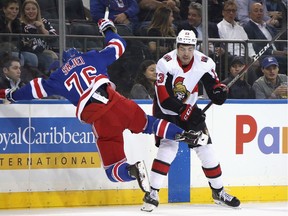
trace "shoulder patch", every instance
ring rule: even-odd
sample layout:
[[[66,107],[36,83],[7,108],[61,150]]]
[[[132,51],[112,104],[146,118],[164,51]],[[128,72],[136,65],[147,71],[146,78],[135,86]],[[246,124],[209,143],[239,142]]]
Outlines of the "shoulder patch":
[[[207,62],[208,61],[208,57],[204,56],[201,56],[201,61],[203,62]]]
[[[172,58],[170,55],[166,55],[163,57],[167,62],[173,59]]]

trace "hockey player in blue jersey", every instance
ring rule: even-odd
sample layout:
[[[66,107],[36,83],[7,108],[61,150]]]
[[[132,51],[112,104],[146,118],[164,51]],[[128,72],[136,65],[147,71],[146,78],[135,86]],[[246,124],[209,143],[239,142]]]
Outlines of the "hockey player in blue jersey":
[[[96,143],[107,177],[113,182],[125,182],[137,179],[140,188],[144,191],[150,191],[150,187],[144,161],[140,161],[134,164],[128,164],[124,149],[123,130],[128,129],[133,133],[146,133],[173,140],[181,140],[193,145],[199,137],[199,133],[187,132],[174,124],[145,114],[143,110],[133,101],[126,98],[116,92],[114,84],[109,80],[107,72],[107,67],[115,61],[124,53],[126,44],[124,40],[118,35],[113,22],[107,19],[101,19],[98,24],[100,32],[105,36],[105,48],[100,51],[93,50],[82,54],[73,48],[63,52],[63,65],[51,74],[48,79],[36,78],[19,90],[7,89],[0,90],[0,98],[5,98],[12,102],[20,100],[27,100],[41,98],[51,95],[61,95],[70,101],[76,108],[76,116],[81,121],[92,125],[92,129],[96,138]]]

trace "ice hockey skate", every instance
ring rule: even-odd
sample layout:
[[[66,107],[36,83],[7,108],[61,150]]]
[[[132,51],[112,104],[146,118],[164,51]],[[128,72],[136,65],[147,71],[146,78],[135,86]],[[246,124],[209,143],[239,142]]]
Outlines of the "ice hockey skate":
[[[212,197],[214,201],[216,204],[231,207],[239,207],[240,203],[239,199],[225,192],[225,191],[223,188],[221,191],[212,189]]]
[[[175,141],[181,141],[186,142],[189,146],[190,147],[196,147],[200,145],[206,145],[208,141],[208,136],[201,131],[198,131],[196,132],[192,130],[187,131],[189,132],[185,131],[180,134],[176,134]]]
[[[143,199],[144,203],[141,208],[141,211],[152,212],[159,204],[159,198],[158,191],[152,189],[151,192],[149,192],[145,193],[145,195]]]
[[[144,161],[139,161],[133,165],[130,165],[128,168],[128,169],[130,176],[135,177],[137,179],[139,186],[143,192],[150,192],[150,185],[148,175]]]

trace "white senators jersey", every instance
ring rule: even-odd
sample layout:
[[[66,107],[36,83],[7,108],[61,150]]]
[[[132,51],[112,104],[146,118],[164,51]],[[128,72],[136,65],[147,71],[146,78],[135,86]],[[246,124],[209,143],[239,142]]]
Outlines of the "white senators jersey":
[[[182,104],[189,104],[193,106],[196,102],[198,98],[198,84],[201,79],[203,84],[208,95],[208,97],[211,93],[215,84],[219,83],[218,77],[215,71],[215,62],[211,58],[196,50],[194,50],[194,56],[188,65],[183,67],[180,61],[177,57],[177,48],[164,56],[157,62],[156,71],[157,75],[157,79],[155,87],[157,99],[157,103],[162,112],[162,113],[170,115],[179,115],[173,107],[172,102],[166,102],[172,97],[174,101],[178,102],[178,101]]]

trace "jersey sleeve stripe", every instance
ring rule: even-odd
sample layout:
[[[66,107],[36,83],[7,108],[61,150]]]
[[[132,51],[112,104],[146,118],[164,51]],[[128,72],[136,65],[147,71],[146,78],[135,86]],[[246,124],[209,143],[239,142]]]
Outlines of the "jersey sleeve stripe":
[[[34,98],[42,98],[47,96],[47,94],[43,87],[42,82],[42,78],[37,78],[31,81],[32,94]]]
[[[170,97],[167,91],[165,86],[157,86],[156,84],[156,88],[158,96],[160,103],[161,103],[166,100],[166,99]]]
[[[107,46],[108,47],[114,47],[115,49],[115,58],[117,59],[124,53],[125,49],[124,45],[123,44],[120,40],[116,39],[114,39],[110,41],[109,42]]]

